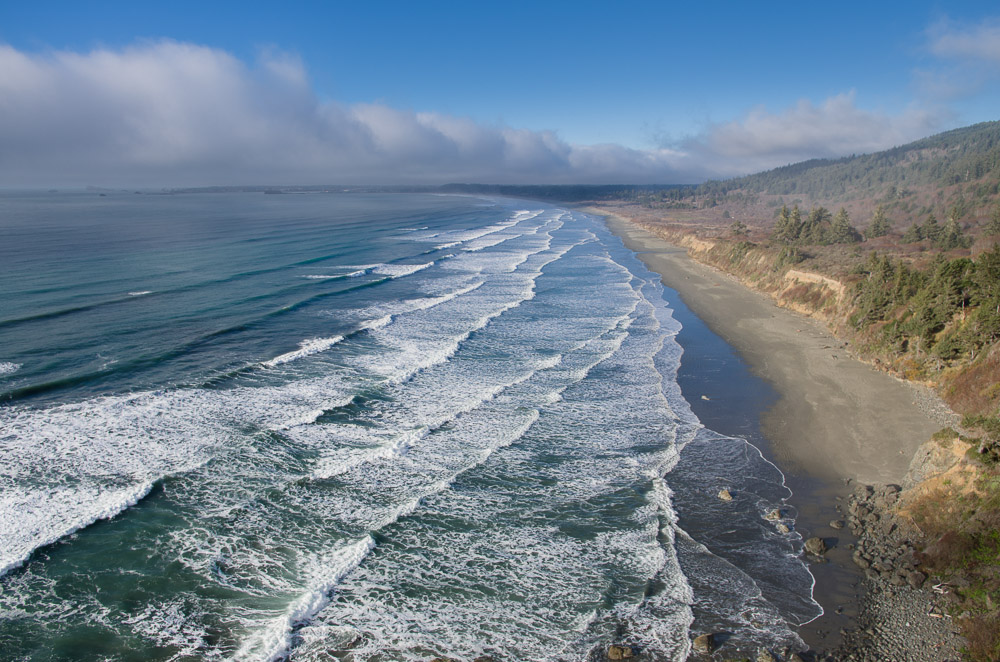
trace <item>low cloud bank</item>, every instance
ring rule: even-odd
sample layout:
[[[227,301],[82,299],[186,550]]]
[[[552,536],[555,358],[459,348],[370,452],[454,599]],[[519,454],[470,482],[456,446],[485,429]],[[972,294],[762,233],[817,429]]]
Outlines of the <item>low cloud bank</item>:
[[[82,185],[159,186],[267,183],[441,183],[451,181],[478,181],[502,183],[684,183],[751,172],[807,158],[878,150],[926,135],[939,128],[942,118],[915,111],[896,118],[858,109],[853,93],[834,97],[817,106],[807,101],[775,115],[758,108],[739,120],[708,127],[702,134],[657,149],[641,150],[615,145],[571,145],[552,132],[480,124],[467,118],[397,109],[378,104],[346,105],[317,99],[302,61],[282,53],[267,53],[250,65],[219,49],[164,40],[119,50],[30,54],[0,44],[0,184],[8,186]]]
[[[755,108],[738,120],[711,126],[702,134],[682,142],[683,148],[691,159],[712,170],[724,170],[727,163],[738,163],[741,170],[757,171],[814,158],[827,158],[874,152],[907,143],[938,131],[949,118],[948,113],[911,109],[898,116],[891,116],[857,108],[854,91],[831,97],[818,106],[807,100],[801,100],[793,107],[778,113],[771,113],[762,108]]]

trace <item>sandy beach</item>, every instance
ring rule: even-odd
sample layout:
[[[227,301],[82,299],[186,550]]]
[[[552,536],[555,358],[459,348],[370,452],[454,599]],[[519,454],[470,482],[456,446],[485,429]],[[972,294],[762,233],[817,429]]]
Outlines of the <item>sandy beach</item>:
[[[744,286],[731,276],[691,259],[684,248],[671,245],[622,218],[592,209],[605,217],[608,226],[682,300],[675,306],[685,327],[679,339],[686,352],[678,379],[701,422],[718,432],[743,436],[757,445],[784,471],[798,514],[796,527],[804,537],[819,536],[833,544],[825,563],[811,565],[816,581],[814,595],[826,614],[800,629],[800,634],[813,649],[830,650],[842,643],[841,630],[856,627],[864,592],[861,573],[851,559],[852,535],[844,529],[834,529],[829,523],[842,517],[841,507],[855,484],[901,483],[917,448],[943,425],[929,411],[930,394],[883,373],[851,357],[843,346],[820,322],[777,306],[771,299]],[[732,346],[748,373],[741,375],[739,366],[727,365],[723,375],[700,376],[715,369],[699,362],[718,360],[719,348],[703,352],[699,345],[708,330]],[[735,378],[741,385],[727,383]]]
[[[762,429],[776,461],[787,474],[811,476],[834,481],[851,480],[864,483],[900,483],[918,446],[941,427],[917,403],[917,389],[852,358],[843,346],[819,322],[776,306],[768,297],[752,291],[729,276],[689,258],[684,249],[669,244],[625,220],[608,216],[607,223],[652,271],[662,275],[664,284],[677,292],[687,306],[715,332],[735,348],[756,374],[770,384],[779,395],[777,403],[761,417]]]

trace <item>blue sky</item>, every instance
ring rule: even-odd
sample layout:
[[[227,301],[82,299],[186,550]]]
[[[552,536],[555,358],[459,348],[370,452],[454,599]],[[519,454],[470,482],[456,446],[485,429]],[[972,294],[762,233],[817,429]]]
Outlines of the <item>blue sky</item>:
[[[882,149],[946,129],[1000,118],[1000,8],[994,3],[848,2],[819,7],[816,3],[516,2],[443,2],[293,3],[280,7],[250,3],[22,3],[0,5],[0,171],[7,185],[92,183],[155,184],[292,182],[585,181],[672,182],[736,175],[803,159]]]

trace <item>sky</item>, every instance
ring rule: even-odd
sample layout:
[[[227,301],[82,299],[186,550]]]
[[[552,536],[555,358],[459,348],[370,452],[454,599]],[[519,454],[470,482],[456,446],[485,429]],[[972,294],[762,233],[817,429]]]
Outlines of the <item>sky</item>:
[[[0,187],[97,186],[145,187],[250,184],[627,183],[689,183],[735,176],[804,160],[878,151],[959,126],[1000,119],[1000,6],[995,2],[703,2],[489,2],[249,2],[9,2],[0,3]]]

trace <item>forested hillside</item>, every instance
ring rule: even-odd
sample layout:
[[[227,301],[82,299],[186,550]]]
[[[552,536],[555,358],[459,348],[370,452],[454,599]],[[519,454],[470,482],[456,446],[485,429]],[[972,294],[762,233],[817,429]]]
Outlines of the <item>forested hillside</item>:
[[[806,195],[816,198],[834,198],[840,196],[866,197],[890,201],[904,198],[911,190],[929,187],[943,188],[961,184],[970,203],[983,202],[997,195],[1000,184],[1000,122],[987,122],[947,132],[877,153],[831,160],[815,159],[740,178],[718,182],[708,182],[696,188],[696,194],[723,196],[733,191],[745,191],[761,194],[784,195]]]
[[[989,222],[992,212],[1000,203],[1000,122],[987,122],[947,132],[877,153],[833,159],[814,159],[743,177],[660,191],[632,190],[630,197],[648,209],[697,212],[690,217],[709,222],[736,217],[750,224],[769,225],[783,205],[805,207],[844,207],[859,227],[865,226],[880,205],[890,233],[902,234],[909,225],[924,222],[930,214],[939,219],[953,219],[974,235]]]

